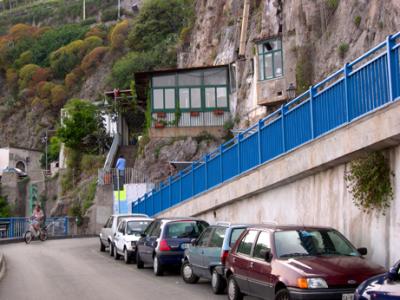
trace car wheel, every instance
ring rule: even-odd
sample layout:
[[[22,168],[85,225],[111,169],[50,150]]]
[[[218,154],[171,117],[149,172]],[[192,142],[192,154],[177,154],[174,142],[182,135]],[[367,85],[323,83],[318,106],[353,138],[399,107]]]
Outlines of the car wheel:
[[[193,269],[190,263],[186,260],[182,265],[181,270],[181,275],[183,279],[186,283],[193,284],[198,282],[199,281],[199,277],[198,276],[194,274]]]
[[[153,263],[153,270],[155,275],[157,276],[161,276],[163,275],[163,271],[162,266],[160,263],[158,258],[156,257],[158,256],[154,256]]]
[[[109,255],[112,256],[114,255],[114,248],[112,243],[110,241],[109,244]]]
[[[224,278],[219,274],[217,272],[215,269],[213,269],[212,274],[211,283],[212,289],[215,294],[219,294],[223,293],[226,287],[226,282]]]
[[[288,290],[286,289],[282,289],[278,291],[275,296],[275,300],[290,300],[290,295]]]
[[[105,246],[100,239],[100,250],[101,252],[105,252],[106,247]]]
[[[228,291],[227,289],[228,299],[231,300],[242,300],[243,298],[243,294],[242,294],[233,275],[229,277],[228,284]]]
[[[115,260],[119,260],[121,255],[119,254],[118,253],[117,249],[118,248],[114,247],[114,258]]]
[[[127,265],[128,264],[131,262],[131,258],[126,248],[124,250],[124,261]]]
[[[143,269],[144,265],[144,262],[141,260],[140,255],[138,250],[136,256],[137,268],[139,269]]]

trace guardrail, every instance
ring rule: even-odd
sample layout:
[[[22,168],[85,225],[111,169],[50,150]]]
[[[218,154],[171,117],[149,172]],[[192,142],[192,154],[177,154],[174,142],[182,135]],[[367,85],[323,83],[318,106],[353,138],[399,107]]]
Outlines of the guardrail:
[[[110,169],[117,154],[118,149],[120,141],[120,136],[117,132],[113,137],[113,141],[109,151],[106,158],[104,166],[105,169]]]
[[[12,217],[8,218],[0,218],[0,239],[11,238],[22,238],[29,227],[28,218],[24,217]],[[48,227],[48,232],[49,236],[67,236],[69,233],[69,217],[48,217],[45,222]]]
[[[135,169],[131,168],[126,168],[123,175],[118,172],[118,169],[98,169],[98,185],[118,185],[118,179],[120,184],[139,183],[149,183],[150,181],[144,173],[138,173]],[[119,179],[118,177],[119,174]]]
[[[194,196],[198,195],[214,187],[294,149],[325,134],[359,118],[391,102],[399,99],[400,94],[399,33],[392,36],[388,36],[385,42],[378,45],[350,63],[346,63],[343,68],[337,71],[276,111],[263,119],[204,157],[176,175],[159,184],[155,189],[133,202],[132,211],[136,213],[156,214]]]

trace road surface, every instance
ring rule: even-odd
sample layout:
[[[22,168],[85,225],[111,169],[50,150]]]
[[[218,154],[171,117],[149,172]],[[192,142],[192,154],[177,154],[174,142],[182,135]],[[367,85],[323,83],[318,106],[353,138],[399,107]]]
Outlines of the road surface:
[[[194,285],[189,285],[183,282],[180,276],[176,272],[168,273],[161,277],[155,277],[151,269],[138,270],[134,264],[126,265],[122,260],[116,261],[105,253],[99,252],[97,238],[52,240],[43,243],[35,241],[28,245],[23,243],[4,245],[0,246],[5,255],[7,266],[7,272],[0,284],[0,300],[68,300],[72,299],[85,300],[99,300],[136,299],[144,300],[167,299],[181,299],[200,300],[227,299],[227,295],[213,295],[208,282],[202,281]]]

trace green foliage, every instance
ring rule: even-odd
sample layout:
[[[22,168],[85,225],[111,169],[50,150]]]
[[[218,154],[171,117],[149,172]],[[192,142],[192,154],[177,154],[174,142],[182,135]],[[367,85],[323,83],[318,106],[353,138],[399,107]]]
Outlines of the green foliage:
[[[118,10],[115,8],[111,8],[102,12],[101,19],[102,22],[114,21],[118,19]]]
[[[11,215],[11,209],[10,205],[9,205],[6,197],[0,196],[0,217],[10,217]]]
[[[91,25],[96,23],[97,21],[95,17],[90,17],[92,18],[88,18],[80,23],[83,26]]]
[[[18,80],[19,89],[21,90],[27,87],[32,79],[33,76],[40,67],[34,64],[27,64],[29,65],[25,65],[19,72],[19,82]]]
[[[346,54],[349,49],[349,44],[347,43],[342,42],[338,47],[338,53],[339,57],[343,59],[344,58]]]
[[[339,0],[325,0],[325,2],[326,4],[329,9],[334,11],[335,10],[336,10],[339,4]]]
[[[300,94],[307,90],[312,84],[312,79],[313,69],[311,52],[310,48],[305,46],[306,47],[300,47],[296,49],[297,57],[296,67],[295,71],[296,77],[296,90],[297,94]]]
[[[56,77],[61,79],[65,77],[73,68],[79,64],[85,52],[85,43],[81,40],[76,40],[65,46],[60,48],[54,52],[50,56],[50,66],[53,72]]]
[[[83,216],[87,211],[93,204],[94,199],[95,197],[97,185],[97,178],[94,178],[87,186],[85,192],[82,196],[83,201],[82,206]]]
[[[79,99],[71,99],[65,107],[67,112],[67,116],[63,121],[63,125],[57,131],[57,135],[62,142],[69,148],[80,151],[90,153],[93,151],[92,145],[87,142],[93,134],[98,130],[99,122],[98,123],[99,114],[96,107],[88,101]]]
[[[81,159],[80,166],[80,168],[82,172],[82,176],[83,178],[87,178],[91,176],[97,175],[97,173],[98,169],[103,167],[105,159],[106,158],[102,155],[84,154]]]
[[[384,214],[389,207],[394,195],[391,183],[391,178],[395,175],[390,169],[389,160],[382,153],[377,151],[369,154],[368,156],[352,162],[349,170],[345,177],[349,189],[353,196],[353,200],[356,206],[360,208],[366,213],[370,213],[374,211]]]
[[[224,123],[223,127],[224,131],[223,139],[226,141],[227,141],[233,138],[233,135],[231,131],[234,127],[235,123],[233,119],[231,118],[230,118]]]
[[[361,16],[358,15],[354,17],[354,23],[357,28],[360,26],[361,20]]]
[[[212,142],[217,142],[218,140],[217,138],[210,133],[206,131],[203,131],[200,133],[195,137],[194,138],[198,144],[199,144],[204,141],[209,145]]]

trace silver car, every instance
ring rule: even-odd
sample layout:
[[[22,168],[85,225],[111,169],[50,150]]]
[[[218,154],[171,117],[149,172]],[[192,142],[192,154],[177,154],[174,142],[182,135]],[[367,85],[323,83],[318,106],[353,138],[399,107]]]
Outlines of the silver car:
[[[126,264],[129,264],[132,260],[136,262],[136,249],[137,241],[140,239],[141,235],[151,222],[154,219],[148,218],[140,218],[136,217],[134,218],[126,218],[121,221],[115,234],[114,239],[114,257],[117,261],[120,257],[122,255]]]
[[[114,256],[114,247],[113,242],[114,234],[116,233],[119,223],[125,218],[135,217],[142,218],[148,218],[148,215],[142,214],[123,214],[119,215],[117,214],[113,214],[115,215],[111,215],[102,229],[99,235],[100,241],[100,252],[104,252],[108,246],[108,248],[110,256]]]

